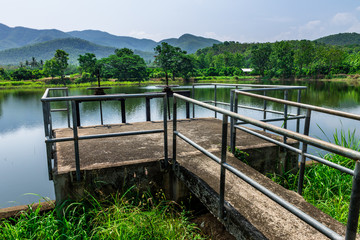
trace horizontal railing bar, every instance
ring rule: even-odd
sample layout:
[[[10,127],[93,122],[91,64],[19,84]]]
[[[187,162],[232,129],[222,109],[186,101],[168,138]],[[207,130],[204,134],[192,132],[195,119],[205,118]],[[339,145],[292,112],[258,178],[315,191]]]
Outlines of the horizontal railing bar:
[[[334,115],[348,118],[356,120],[360,120],[360,115],[353,114],[336,110],[310,105],[281,99],[269,97],[267,96],[250,93],[242,91],[235,90],[236,93],[239,94],[248,96],[267,100],[275,102],[289,105],[303,108],[313,110],[319,112],[330,114]]]
[[[290,150],[300,155],[303,152],[299,149],[284,143],[271,138],[256,132],[247,128],[239,126],[234,126],[238,129],[258,137],[263,139],[269,142],[273,143]],[[313,155],[308,153],[304,153],[304,156],[311,159],[322,163],[328,166],[333,168],[350,175],[354,176],[354,171],[350,169],[324,159]]]
[[[295,89],[305,89],[308,87],[304,86],[296,86],[278,85],[267,85],[249,84],[234,84],[216,83],[194,83],[193,86],[215,86],[213,85],[221,86],[233,86],[254,87],[261,87],[266,88],[265,91],[269,89],[268,88],[272,89],[273,88],[278,88]]]
[[[297,116],[285,118],[284,117],[282,118],[276,118],[266,119],[262,119],[259,121],[266,122],[282,121],[285,120],[292,120],[303,119],[306,117],[302,115],[299,116]],[[248,124],[245,122],[237,122],[234,124]]]
[[[62,108],[64,109],[52,109],[49,111],[54,112],[68,111],[68,109],[66,108]]]
[[[139,131],[135,131],[116,133],[112,133],[98,134],[92,135],[80,136],[79,135],[78,140],[86,140],[100,138],[116,137],[127,136],[138,135],[147,134],[158,133],[162,133],[165,131],[162,129],[157,129],[153,130]],[[73,137],[70,137],[66,138],[51,138],[53,139],[47,138],[46,137],[45,142],[49,143],[64,142],[70,141],[74,141],[74,139]]]
[[[62,101],[80,101],[84,100],[85,101],[89,101],[94,100],[92,101],[114,100],[130,98],[150,97],[154,98],[159,97],[163,97],[167,94],[165,93],[148,93],[144,94],[118,94],[98,95],[77,96],[56,97],[46,97],[41,98],[41,101],[45,102]]]
[[[140,135],[146,134],[163,133],[164,131],[163,129],[159,129],[157,130],[151,130],[137,131],[133,131],[117,133],[98,134],[94,135],[79,136],[78,139],[79,140],[85,140],[102,138],[115,137],[123,136]],[[75,139],[71,137],[67,138],[61,138],[51,139],[47,138],[45,141],[45,142],[52,143],[69,141],[73,141]]]
[[[321,223],[316,220],[305,213],[298,209],[294,206],[280,197],[263,186],[244,174],[240,171],[227,163],[224,163],[223,166],[237,176],[262,193],[295,215],[328,237],[332,239],[343,239],[343,237],[332,230],[328,228]]]
[[[337,164],[329,161],[325,159],[318,157],[308,153],[304,153],[304,156],[311,159],[326,165],[333,168],[350,175],[353,176],[354,176],[354,170],[352,170],[350,169]]]
[[[138,135],[149,134],[158,133],[162,133],[165,131],[162,129],[158,129],[160,130],[155,130],[137,131],[133,131],[117,133],[99,134],[95,135],[79,136],[78,139],[81,140],[85,140],[101,138],[114,137],[125,136]]]
[[[301,154],[301,150],[287,144],[286,144],[283,142],[278,141],[274,139],[261,134],[247,128],[239,126],[235,126],[235,128],[236,128],[243,131],[258,137],[263,139],[267,141],[278,145],[282,147],[286,148],[299,154]]]
[[[308,87],[287,87],[283,86],[285,87],[281,87],[267,88],[259,88],[245,89],[241,89],[241,91],[247,91],[245,92],[252,91],[268,91],[285,90],[294,90],[305,89]]]
[[[174,131],[175,136],[176,135],[195,148],[216,162],[220,164],[221,162],[220,158],[216,157],[216,156],[208,151],[202,147],[185,136],[177,131]]]
[[[220,108],[207,104],[197,100],[193,99],[174,93],[174,97],[176,97],[203,107],[229,116],[249,123],[261,128],[263,128],[282,135],[292,138],[329,151],[339,154],[352,159],[356,160],[360,159],[360,152],[330,143],[317,139],[298,133],[285,129],[266,123],[262,122],[259,120],[254,119]]]

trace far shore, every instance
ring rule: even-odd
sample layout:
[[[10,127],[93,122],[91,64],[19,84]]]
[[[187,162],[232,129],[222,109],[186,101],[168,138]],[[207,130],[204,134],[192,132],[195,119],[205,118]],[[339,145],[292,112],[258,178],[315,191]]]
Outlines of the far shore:
[[[235,83],[239,84],[243,83],[252,84],[288,84],[290,83],[302,85],[306,83],[317,82],[332,82],[345,83],[352,86],[360,86],[360,75],[341,75],[341,76],[328,79],[320,79],[302,78],[290,79],[262,78],[258,76],[243,76],[237,77],[235,76],[197,77],[186,80],[177,77],[175,80],[169,79],[169,83],[178,85],[196,83],[211,83],[215,82],[220,83]],[[0,80],[0,89],[43,89],[55,87],[81,88],[88,87],[96,87],[98,82],[75,83],[73,79],[68,79],[71,83],[65,85],[61,84],[51,84],[49,78],[45,79],[27,80],[16,81],[10,80]],[[161,78],[152,78],[145,81],[138,81],[134,80],[128,81],[120,81],[113,79],[105,80],[101,81],[101,86],[105,87],[128,86],[137,86],[160,85],[165,85],[165,79]]]

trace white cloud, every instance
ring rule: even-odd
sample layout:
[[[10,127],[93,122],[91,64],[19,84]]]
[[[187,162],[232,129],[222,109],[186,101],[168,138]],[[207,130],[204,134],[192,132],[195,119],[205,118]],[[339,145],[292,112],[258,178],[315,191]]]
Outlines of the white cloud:
[[[360,6],[355,9],[358,11],[360,11]]]
[[[339,26],[344,26],[353,24],[353,23],[358,21],[356,17],[351,13],[344,12],[342,13],[338,13],[332,18],[331,23],[336,25]]]

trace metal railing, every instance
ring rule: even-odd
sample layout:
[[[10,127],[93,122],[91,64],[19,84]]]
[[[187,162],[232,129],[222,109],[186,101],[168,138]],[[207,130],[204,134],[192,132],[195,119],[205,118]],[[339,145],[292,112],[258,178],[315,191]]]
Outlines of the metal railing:
[[[241,91],[249,92],[258,91],[262,92],[265,97],[269,91],[284,91],[284,100],[288,100],[289,96],[289,91],[297,90],[297,102],[301,103],[301,94],[302,90],[306,90],[308,88],[305,86],[298,86],[276,85],[270,85],[248,84],[235,84],[213,83],[200,83],[192,85],[192,98],[195,99],[195,92],[196,86],[214,86],[214,100],[205,101],[205,103],[210,103],[215,106],[219,105],[228,106],[232,107],[231,103],[229,103],[218,101],[217,92],[217,86],[223,86],[235,88],[235,91],[242,87]],[[285,103],[283,112],[269,109],[267,105],[267,100],[263,100],[263,108],[259,108],[250,106],[242,105],[237,105],[237,108],[230,110],[238,112],[238,108],[240,108],[251,110],[259,111],[263,112],[263,120],[261,121],[267,122],[284,121],[284,128],[287,129],[287,120],[296,120],[296,131],[299,132],[300,128],[300,120],[306,117],[300,114],[300,108],[297,109],[297,113],[289,113],[287,105]],[[285,116],[281,118],[277,118],[269,119],[267,117],[267,113],[273,113]],[[192,113],[194,119],[195,117],[195,106],[193,103],[193,111]],[[217,112],[214,113],[215,118],[217,118]],[[244,88],[252,87],[249,89],[244,89]]]
[[[49,92],[54,89],[47,89],[41,99],[43,108],[43,113],[45,133],[45,139],[47,155],[47,159],[49,179],[53,179],[52,175],[53,171],[52,164],[54,158],[53,153],[55,143],[60,142],[73,141],[74,145],[75,159],[76,175],[77,181],[81,181],[80,162],[79,141],[82,140],[103,138],[136,135],[144,134],[163,133],[164,137],[164,164],[166,168],[168,161],[168,153],[167,130],[167,98],[166,93],[156,93],[134,94],[123,94],[101,95],[75,96],[49,97]],[[78,112],[77,111],[76,102],[85,101],[107,101],[114,100],[127,99],[130,98],[163,98],[163,129],[158,129],[138,131],[124,132],[79,136],[78,129],[79,125],[77,119]],[[73,137],[58,138],[54,138],[52,131],[52,126],[51,109],[50,104],[53,102],[62,102],[60,101],[71,102]]]
[[[216,162],[221,165],[220,180],[220,188],[219,215],[222,219],[224,215],[225,187],[225,171],[228,170],[249,184],[310,225],[331,239],[343,239],[343,237],[300,210],[291,204],[269,190],[226,162],[226,145],[228,122],[228,117],[230,117],[231,121],[240,120],[247,123],[282,135],[291,138],[295,139],[303,143],[303,146],[312,145],[331,152],[356,160],[355,170],[348,169],[344,172],[353,175],[353,184],[345,239],[355,239],[356,236],[360,205],[360,152],[349,149],[295,132],[272,125],[259,120],[254,119],[196,100],[176,94],[174,94],[173,121],[173,168],[177,166],[176,157],[176,142],[177,136]],[[223,114],[222,127],[222,138],[221,157],[219,158],[176,130],[177,128],[177,98],[201,107]],[[300,150],[289,146],[290,149],[307,157],[304,147]],[[326,165],[333,167],[327,160],[323,159],[319,163],[327,163]],[[276,144],[286,147],[288,145],[282,142],[275,141]],[[293,102],[277,99],[289,105],[295,103]],[[323,109],[318,107],[312,106],[311,110],[319,110]],[[336,114],[348,115],[347,114],[336,111]],[[266,100],[272,100],[272,98],[266,97]],[[305,107],[301,103],[298,107]],[[343,167],[337,167],[341,171]],[[310,109],[310,105],[306,106]],[[270,141],[270,139],[264,138],[265,139]],[[356,119],[360,118],[358,115]],[[334,111],[327,109],[331,112]],[[232,128],[236,127],[232,125]],[[254,134],[251,131],[249,133]]]

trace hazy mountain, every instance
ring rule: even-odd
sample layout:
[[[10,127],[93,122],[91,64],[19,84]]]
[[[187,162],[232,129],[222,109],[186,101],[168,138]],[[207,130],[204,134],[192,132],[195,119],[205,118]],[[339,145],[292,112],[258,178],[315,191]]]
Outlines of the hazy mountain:
[[[21,27],[11,28],[5,25],[0,24],[0,50],[22,47],[26,45],[32,44],[39,43],[55,39],[67,38],[71,36],[59,30],[52,29],[50,30],[39,30]]]
[[[199,49],[207,47],[211,47],[213,44],[217,44],[221,43],[220,41],[213,39],[196,36],[189,34],[184,34],[179,38],[175,38],[165,39],[160,42],[166,42],[171,45],[174,46],[179,47],[183,50],[187,51],[189,53],[193,53],[197,51]]]
[[[316,40],[317,42],[326,44],[343,46],[350,45],[360,44],[360,34],[356,33],[341,33],[337,34],[331,35],[324,37],[320,38]]]
[[[66,38],[64,39],[58,39],[26,46],[24,47],[4,50],[0,52],[0,65],[15,64],[23,63],[27,60],[31,60],[32,57],[34,57],[38,60],[47,60],[53,57],[57,49],[61,49],[69,53],[69,59],[70,63],[77,63],[78,55],[90,52],[95,54],[97,58],[107,57],[109,55],[114,53],[115,48],[110,47],[106,47],[94,44],[84,40],[76,38]]]
[[[68,32],[69,35],[89,41],[100,45],[109,46],[119,48],[124,48],[137,49],[143,51],[153,51],[153,50],[157,44],[155,41],[147,39],[139,39],[131,37],[120,36],[116,36],[105,32],[94,30],[86,30],[82,31],[76,31]]]
[[[78,64],[78,56],[87,53],[94,53],[98,59],[106,57],[114,53],[116,48],[103,46],[96,44],[90,42],[82,39],[76,38],[67,38],[63,39],[57,39],[41,43],[30,45],[25,46],[25,47],[9,49],[0,51],[0,65],[17,65],[21,62],[25,63],[26,60],[31,60],[32,57],[34,57],[38,60],[42,60],[44,61],[52,58],[57,49],[61,49],[69,53],[69,62],[73,64]],[[137,50],[133,50],[135,54],[139,55],[145,59],[145,61],[152,61],[154,54]]]

